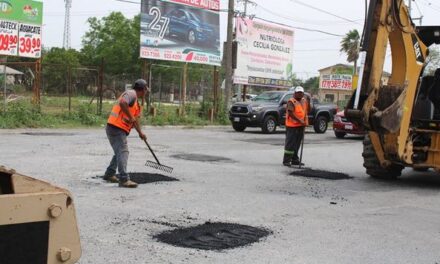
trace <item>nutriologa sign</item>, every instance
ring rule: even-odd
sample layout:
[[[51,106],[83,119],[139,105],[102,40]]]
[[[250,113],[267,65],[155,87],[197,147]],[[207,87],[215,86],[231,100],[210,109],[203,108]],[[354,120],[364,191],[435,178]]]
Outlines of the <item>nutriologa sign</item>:
[[[202,64],[217,65],[221,64],[219,33],[219,0],[141,0],[140,50],[140,58],[198,63]]]
[[[257,20],[253,20],[245,18],[236,18],[237,56],[237,67],[234,74],[234,83],[239,84],[278,87],[288,87],[292,86],[290,79],[292,72],[292,55],[294,31],[289,27]]]
[[[37,58],[41,58],[42,40],[42,22],[43,2],[24,0],[5,0],[0,2],[0,55],[18,56],[22,57]]]

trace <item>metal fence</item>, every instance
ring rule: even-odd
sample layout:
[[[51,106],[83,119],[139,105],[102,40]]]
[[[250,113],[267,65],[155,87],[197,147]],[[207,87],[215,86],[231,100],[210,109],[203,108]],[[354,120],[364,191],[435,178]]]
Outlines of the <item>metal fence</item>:
[[[6,62],[6,74],[1,75],[2,65],[0,67],[0,84],[1,90],[0,95],[6,98],[5,103],[20,100],[32,101],[43,113],[68,113],[86,110],[104,114],[110,110],[116,98],[125,90],[131,88],[135,80],[142,77],[137,74],[129,74],[109,75],[104,73],[102,66],[74,66],[58,64],[42,64],[38,62]],[[149,64],[143,74],[152,90],[147,105],[159,109],[171,106],[184,109],[201,108],[218,109],[219,86],[218,81],[218,70],[213,67],[200,68],[182,65],[181,67],[162,64]],[[6,76],[6,94],[4,87],[4,76]],[[187,74],[185,79],[185,66]]]

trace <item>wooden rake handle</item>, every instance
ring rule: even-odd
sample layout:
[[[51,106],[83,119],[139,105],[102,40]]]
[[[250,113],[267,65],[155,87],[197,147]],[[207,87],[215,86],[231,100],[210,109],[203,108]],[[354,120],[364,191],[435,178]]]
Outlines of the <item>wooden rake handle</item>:
[[[144,141],[148,148],[158,164],[161,165],[161,164],[153,151],[146,139]]]

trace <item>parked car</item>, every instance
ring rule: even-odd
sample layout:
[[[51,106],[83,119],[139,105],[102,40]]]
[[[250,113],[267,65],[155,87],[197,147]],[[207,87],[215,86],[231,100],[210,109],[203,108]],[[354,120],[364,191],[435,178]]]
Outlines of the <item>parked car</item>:
[[[219,43],[219,39],[216,28],[212,25],[208,24],[200,19],[196,14],[188,10],[182,9],[175,9],[164,16],[171,20],[165,33],[166,37],[177,37],[182,39],[192,45],[201,44],[208,44],[212,46],[217,46]]]
[[[345,118],[344,111],[340,111],[334,116],[333,127],[334,133],[337,138],[344,138],[347,134],[364,135],[366,134],[366,131],[364,130],[359,126],[353,123],[352,123]]]
[[[232,98],[232,101],[233,103],[238,102],[242,100],[242,94],[234,94]],[[252,94],[246,94],[246,100],[244,101],[249,101],[256,97],[258,95]]]
[[[237,131],[243,131],[248,127],[261,127],[263,133],[275,133],[277,126],[284,126],[286,114],[286,105],[288,100],[293,97],[294,91],[267,91],[257,96],[250,102],[238,102],[232,105],[229,112],[229,118],[232,124],[232,127]],[[328,127],[328,123],[333,120],[333,116],[337,113],[337,106],[333,104],[322,104],[316,99],[310,99],[311,97],[307,92],[305,95],[308,99],[310,103],[311,110],[308,114],[309,120],[309,125],[313,126],[316,133],[325,133]]]

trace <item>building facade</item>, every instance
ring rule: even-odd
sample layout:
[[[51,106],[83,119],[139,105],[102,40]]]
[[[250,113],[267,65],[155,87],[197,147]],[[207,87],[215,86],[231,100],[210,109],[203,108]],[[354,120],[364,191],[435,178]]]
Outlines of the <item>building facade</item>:
[[[334,103],[343,106],[350,98],[352,94],[356,84],[357,78],[353,74],[353,66],[344,64],[337,64],[332,66],[324,68],[319,70],[319,91],[318,96],[320,101],[325,102]]]

